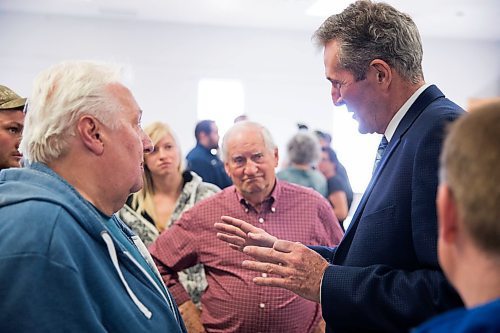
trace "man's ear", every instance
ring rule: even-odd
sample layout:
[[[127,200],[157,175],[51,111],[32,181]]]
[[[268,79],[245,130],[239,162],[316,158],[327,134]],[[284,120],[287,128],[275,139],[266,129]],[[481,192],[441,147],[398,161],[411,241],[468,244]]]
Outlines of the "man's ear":
[[[384,61],[380,59],[374,59],[370,64],[371,71],[369,71],[368,75],[374,75],[377,83],[387,85],[388,86],[392,80],[392,72],[390,66]]]
[[[199,138],[198,140],[201,145],[204,146],[207,144],[207,140],[208,134],[202,131],[199,134]]]
[[[446,243],[452,243],[456,242],[459,234],[458,208],[452,192],[450,188],[445,184],[441,184],[438,189],[437,204],[438,216],[439,234],[439,238]]]
[[[229,171],[229,163],[228,161],[224,161],[224,168],[227,175],[232,179],[231,173]]]
[[[278,148],[274,148],[274,154],[275,164],[274,166],[275,168],[278,167],[279,159],[279,155]]]
[[[87,115],[81,117],[78,121],[77,126],[77,131],[79,135],[84,146],[95,154],[100,156],[104,150],[104,144],[102,138],[102,126],[94,117]]]

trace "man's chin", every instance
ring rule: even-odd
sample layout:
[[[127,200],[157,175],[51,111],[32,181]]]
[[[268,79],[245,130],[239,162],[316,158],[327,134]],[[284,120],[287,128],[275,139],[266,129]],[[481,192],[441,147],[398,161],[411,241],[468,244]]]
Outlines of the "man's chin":
[[[253,184],[250,186],[246,186],[242,188],[242,192],[250,195],[259,193],[264,191],[265,190],[264,186],[258,186],[257,184]]]
[[[368,128],[364,126],[360,123],[358,127],[358,130],[360,134],[367,134],[374,133],[375,131]]]
[[[141,181],[142,182],[138,183],[131,188],[130,193],[135,193],[142,189],[143,187],[143,182]]]

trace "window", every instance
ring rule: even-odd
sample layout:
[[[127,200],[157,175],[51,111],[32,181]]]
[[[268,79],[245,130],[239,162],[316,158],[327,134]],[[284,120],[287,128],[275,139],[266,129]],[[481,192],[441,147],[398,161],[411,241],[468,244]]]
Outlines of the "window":
[[[227,130],[232,126],[235,118],[244,113],[244,91],[242,83],[238,80],[220,79],[200,79],[198,86],[198,120],[209,119],[214,120],[219,128],[219,133],[222,137]]]
[[[381,139],[380,134],[360,134],[358,130],[358,122],[352,119],[352,113],[348,112],[345,106],[335,107],[334,114],[334,120],[332,134],[332,146],[337,153],[339,159],[346,169],[349,176],[353,191],[356,193],[363,193],[365,190],[372,176],[373,166],[378,145]]]

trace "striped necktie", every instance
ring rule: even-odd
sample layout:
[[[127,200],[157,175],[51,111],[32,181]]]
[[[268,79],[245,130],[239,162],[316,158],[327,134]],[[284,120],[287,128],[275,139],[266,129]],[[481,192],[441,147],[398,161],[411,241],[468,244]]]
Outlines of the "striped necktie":
[[[388,142],[385,136],[383,136],[377,150],[376,157],[373,168],[373,172],[374,174],[377,169],[378,165],[383,155],[386,148],[387,148]]]

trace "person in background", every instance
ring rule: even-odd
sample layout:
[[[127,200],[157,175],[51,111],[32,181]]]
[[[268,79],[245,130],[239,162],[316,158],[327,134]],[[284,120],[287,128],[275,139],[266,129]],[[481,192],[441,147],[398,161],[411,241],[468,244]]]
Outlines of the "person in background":
[[[321,303],[323,316],[329,332],[404,332],[437,314],[462,305],[460,297],[446,279],[439,265],[437,255],[437,229],[436,196],[438,181],[439,156],[446,126],[463,114],[463,110],[445,97],[436,86],[425,83],[422,68],[422,47],[418,30],[411,17],[384,3],[361,0],[350,4],[343,12],[329,17],[313,35],[324,49],[325,76],[331,83],[331,96],[335,105],[345,105],[359,123],[360,133],[378,133],[384,135],[378,150],[378,165],[341,242],[337,247],[307,247],[301,244],[280,240],[241,220],[225,217],[216,225],[219,237],[256,259],[244,261],[243,267],[268,276],[255,278],[254,282],[261,286],[273,286],[288,289],[308,299]],[[269,276],[269,271],[279,276]]]
[[[186,159],[188,164],[186,169],[193,171],[197,174],[202,177],[203,181],[217,185],[221,189],[225,188],[231,185],[231,181],[224,169],[223,163],[217,155],[212,153],[213,150],[217,150],[219,147],[219,139],[218,128],[213,120],[203,120],[198,122],[195,128],[195,136],[197,143],[195,147],[187,154]]]
[[[234,123],[240,122],[241,121],[245,121],[249,120],[249,118],[246,114],[242,114],[236,117],[235,118],[233,122]]]
[[[188,326],[194,327],[197,321],[198,330],[192,332],[225,332],[252,333],[259,332],[274,333],[278,332],[301,333],[321,332],[324,326],[320,324],[321,313],[319,304],[303,299],[286,290],[273,288],[254,288],[252,281],[258,274],[242,269],[241,262],[247,258],[244,254],[234,251],[225,243],[217,239],[213,225],[224,213],[247,219],[251,223],[290,241],[312,244],[335,244],[339,242],[343,233],[326,199],[313,190],[275,179],[275,169],[278,163],[278,150],[268,130],[258,123],[250,122],[237,122],[226,134],[223,141],[223,154],[226,170],[231,177],[234,185],[200,202],[187,212],[170,228],[162,233],[149,249],[165,282],[172,291]],[[202,305],[201,318],[190,300],[189,295],[179,282],[177,272],[198,263],[203,263],[207,277],[208,286],[201,299]]]
[[[349,183],[346,184],[343,178],[338,175],[337,172],[338,161],[335,152],[329,147],[323,147],[321,153],[321,159],[318,165],[319,171],[324,175],[327,180],[328,192],[327,190],[328,196],[327,197],[331,204],[337,218],[341,224],[342,228],[344,229],[342,222],[346,219],[353,199],[353,193]]]
[[[309,129],[308,125],[307,125],[303,123],[297,123],[297,129],[300,131],[308,131]]]
[[[336,175],[341,178],[344,190],[347,194],[352,193],[352,190],[349,178],[346,169],[339,159],[338,159],[337,155],[335,151],[332,147],[332,138],[330,134],[319,130],[315,130],[314,132],[318,138],[322,151],[327,150],[330,157],[332,157],[336,165]]]
[[[144,155],[144,184],[143,188],[129,197],[126,204],[119,212],[119,216],[140,238],[148,246],[165,230],[181,217],[182,213],[192,207],[198,202],[221,190],[215,185],[203,182],[197,174],[191,171],[184,171],[182,167],[181,151],[176,136],[167,124],[160,122],[154,122],[145,128],[145,132],[151,139],[154,145],[154,150]],[[206,279],[202,265],[197,265],[179,273],[179,279],[195,304],[199,307],[201,294],[206,287]]]
[[[131,93],[122,83],[119,69],[114,66],[84,61],[69,61],[51,67],[38,75],[35,81],[27,113],[21,148],[27,162],[25,167],[2,170],[0,177],[0,310],[0,332],[186,332],[175,302],[164,285],[145,246],[114,214],[123,206],[130,193],[138,191],[142,186],[143,154],[153,149],[150,139],[143,131],[140,124],[142,112]]]
[[[447,277],[459,292],[467,309],[458,309],[441,315],[420,326],[414,333],[477,332],[500,332],[500,205],[500,108],[500,101],[484,105],[474,110],[454,123],[445,141],[441,159],[441,176],[437,202],[439,221],[439,232],[438,247],[439,261]]]
[[[332,142],[332,138],[330,134],[326,132],[319,130],[315,130],[314,132],[318,139],[320,144],[321,148],[330,147],[331,147]]]
[[[317,163],[320,158],[320,148],[318,140],[314,135],[307,131],[299,131],[291,138],[287,145],[287,150],[288,166],[277,173],[277,178],[286,181],[303,186],[312,188],[321,194],[322,196],[327,197],[327,184],[326,179],[321,172],[318,171],[313,168]]]
[[[19,167],[22,157],[22,153],[18,150],[22,134],[25,116],[23,111],[26,103],[26,98],[22,98],[9,88],[3,85],[0,85],[0,170],[13,167]]]

